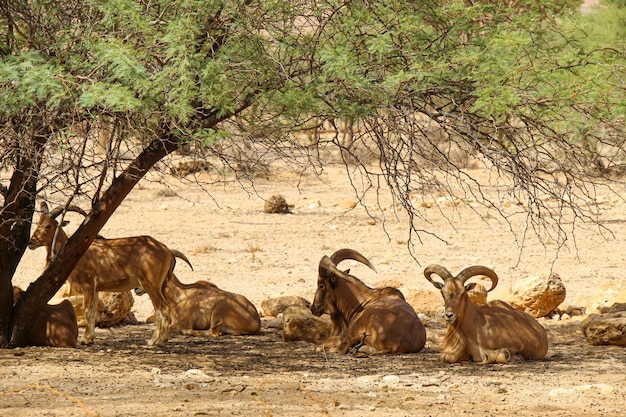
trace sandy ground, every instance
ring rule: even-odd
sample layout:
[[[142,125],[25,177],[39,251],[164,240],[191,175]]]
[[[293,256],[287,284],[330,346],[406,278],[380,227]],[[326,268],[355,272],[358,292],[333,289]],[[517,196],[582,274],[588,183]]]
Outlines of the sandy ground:
[[[580,317],[569,320],[539,320],[548,329],[550,347],[545,361],[500,365],[442,364],[437,359],[445,329],[435,320],[428,321],[426,349],[417,354],[360,358],[317,352],[313,345],[303,342],[282,343],[280,329],[265,327],[259,336],[207,338],[176,335],[163,347],[148,348],[144,345],[153,332],[150,323],[97,330],[95,344],[74,349],[27,348],[0,351],[0,407],[2,416],[227,416],[454,416],[622,416],[626,410],[626,350],[616,347],[588,345],[580,329]],[[472,264],[492,266],[500,276],[499,290],[503,295],[516,278],[551,272],[559,273],[567,289],[566,304],[581,304],[605,288],[624,288],[626,204],[611,196],[602,196],[607,211],[603,218],[614,234],[609,240],[593,228],[576,231],[576,245],[556,253],[557,246],[528,235],[522,251],[509,229],[524,230],[526,219],[514,217],[511,225],[466,203],[456,206],[444,204],[424,208],[424,227],[439,236],[423,235],[416,248],[417,261],[408,254],[406,218],[394,218],[394,206],[384,192],[380,199],[383,212],[373,211],[375,222],[363,207],[346,209],[354,194],[343,172],[335,168],[326,170],[321,178],[278,172],[256,182],[257,194],[246,192],[239,185],[206,186],[204,191],[173,179],[167,183],[144,181],[132,192],[101,233],[108,237],[148,234],[189,256],[195,270],[179,261],[175,272],[184,283],[206,278],[226,290],[244,294],[259,308],[265,298],[281,295],[300,295],[312,300],[315,288],[317,265],[321,257],[345,246],[358,250],[371,260],[378,272],[347,262],[352,272],[371,286],[391,279],[400,283],[402,291],[435,290],[421,275],[425,265],[440,262],[454,272]],[[38,275],[44,264],[45,250],[27,251],[14,282],[24,287]],[[294,206],[292,214],[265,214],[263,199],[281,193]],[[133,311],[141,322],[153,311],[146,296],[137,299]],[[81,220],[76,214],[67,214],[74,226]],[[373,205],[375,196],[369,194],[364,201]]]

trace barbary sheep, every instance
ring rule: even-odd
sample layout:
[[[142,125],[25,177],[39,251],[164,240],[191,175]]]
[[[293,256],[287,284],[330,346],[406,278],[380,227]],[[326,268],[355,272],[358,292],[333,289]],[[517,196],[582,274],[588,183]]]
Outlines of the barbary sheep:
[[[499,279],[493,270],[484,266],[471,266],[464,269],[455,277],[442,265],[428,265],[424,271],[425,278],[441,291],[445,305],[444,318],[447,324],[447,331],[444,338],[440,361],[447,363],[452,363],[467,360],[483,363],[506,363],[514,359],[539,360],[545,358],[548,348],[547,331],[529,314],[516,310],[508,304],[498,300],[482,305],[475,304],[470,301],[468,293],[477,284],[473,283],[465,284],[469,279],[476,276],[486,276],[492,280],[490,291],[496,287]],[[434,281],[432,275],[438,275],[444,282]]]
[[[148,345],[164,344],[167,340],[170,317],[170,310],[163,291],[166,283],[172,276],[177,257],[182,259],[191,266],[190,262],[181,252],[169,249],[166,245],[149,236],[137,236],[114,239],[97,238],[92,243],[68,277],[68,282],[84,296],[83,305],[87,323],[85,333],[79,342],[87,344],[93,343],[98,301],[98,291],[125,291],[140,287],[148,293],[156,312],[155,328],[152,338],[148,341]],[[52,252],[53,241],[55,241],[54,253],[58,252],[69,238],[66,234],[55,218],[64,210],[60,206],[49,212],[45,201],[41,206],[41,214],[36,229],[30,239],[28,247],[32,250],[45,245],[47,252],[48,263]],[[86,215],[82,209],[71,205],[70,210]]]
[[[207,281],[200,281],[190,284],[183,284],[173,273],[171,278],[166,283],[164,292],[167,301],[171,306],[172,320],[172,328],[184,334],[196,336],[219,336],[224,334],[245,335],[254,335],[260,332],[261,323],[259,314],[256,308],[245,296],[219,289],[216,285]],[[138,296],[143,294],[142,288],[138,288],[134,291]]]
[[[340,249],[330,257],[324,256],[320,262],[317,289],[311,310],[314,315],[319,316],[325,313],[330,315],[332,322],[331,336],[323,343],[332,351],[347,354],[351,348],[357,350],[363,345],[368,346],[373,353],[404,353],[419,352],[425,346],[426,334],[424,326],[412,307],[406,302],[403,295],[399,290],[389,287],[378,289],[370,288],[357,278],[344,271],[339,270],[337,265],[344,260],[352,259],[362,263],[373,269],[373,265],[361,254],[351,249]]]
[[[73,347],[77,346],[78,333],[79,333],[75,311],[70,301],[65,300],[58,304],[46,304],[37,315],[33,323],[26,343],[30,346]],[[14,305],[17,304],[23,295],[23,290],[17,286],[13,286]]]

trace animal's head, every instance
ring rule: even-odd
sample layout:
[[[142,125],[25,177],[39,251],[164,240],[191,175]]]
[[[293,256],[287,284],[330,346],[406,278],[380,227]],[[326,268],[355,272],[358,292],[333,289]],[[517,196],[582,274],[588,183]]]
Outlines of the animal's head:
[[[464,269],[455,277],[444,267],[440,265],[430,265],[425,268],[424,273],[427,280],[440,290],[444,301],[444,318],[447,324],[453,324],[463,312],[467,304],[471,302],[468,296],[468,292],[472,290],[476,285],[476,283],[465,283],[471,278],[475,276],[485,276],[491,279],[492,285],[488,291],[492,291],[496,286],[498,282],[498,278],[495,272],[490,268],[483,266],[471,266]],[[433,275],[439,276],[444,282],[438,282],[433,279]]]
[[[341,262],[348,259],[355,260],[364,264],[375,271],[374,266],[365,257],[355,250],[349,249],[342,249],[337,251],[329,257],[325,255],[320,261],[318,271],[318,277],[317,288],[311,310],[314,315],[319,316],[323,314],[335,314],[337,303],[335,290],[339,279],[351,280],[352,278],[349,274],[349,270],[343,271],[339,270],[337,266]]]
[[[50,212],[46,203],[42,202],[40,207],[41,211],[40,217],[35,230],[30,239],[27,247],[32,250],[42,246],[47,246],[51,245],[59,222],[56,219],[64,210],[77,212],[87,217],[87,213],[79,207],[72,205],[68,206],[66,210],[63,206],[56,207]],[[65,220],[61,225],[63,227],[69,223]]]

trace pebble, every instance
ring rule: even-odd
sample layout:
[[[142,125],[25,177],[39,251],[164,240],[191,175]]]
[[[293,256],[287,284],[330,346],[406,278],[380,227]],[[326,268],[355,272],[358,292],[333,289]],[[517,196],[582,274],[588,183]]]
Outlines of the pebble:
[[[382,378],[385,383],[390,384],[398,384],[400,380],[400,378],[396,375],[387,375]]]
[[[203,377],[207,377],[207,375],[202,371],[198,369],[190,369],[184,373],[189,376]]]

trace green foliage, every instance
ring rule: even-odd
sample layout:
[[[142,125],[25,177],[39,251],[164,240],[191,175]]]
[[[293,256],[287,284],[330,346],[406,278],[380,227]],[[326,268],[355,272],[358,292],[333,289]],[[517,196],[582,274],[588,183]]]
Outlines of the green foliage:
[[[460,1],[341,1],[271,0],[260,2],[241,0],[190,0],[141,2],[122,0],[77,2],[65,0],[46,10],[47,1],[33,1],[19,9],[6,8],[4,16],[12,16],[11,24],[0,30],[0,44],[7,46],[0,61],[0,104],[5,115],[42,103],[51,108],[75,109],[79,112],[58,123],[74,123],[81,118],[100,114],[119,115],[118,121],[136,126],[144,124],[167,126],[185,141],[197,142],[202,147],[224,137],[208,128],[204,121],[236,114],[254,104],[258,117],[250,117],[257,131],[301,125],[313,116],[360,119],[387,113],[392,110],[428,112],[437,124],[445,120],[449,127],[465,135],[467,124],[479,131],[483,125],[498,126],[516,120],[538,120],[545,131],[562,132],[563,125],[601,123],[623,115],[625,26],[623,0],[609,0],[596,12],[582,16],[575,11],[580,1]],[[43,26],[33,31],[21,30],[34,20]]]
[[[35,52],[26,52],[18,56],[8,56],[0,61],[0,112],[7,114],[12,114],[26,107],[34,106],[40,103],[44,103],[52,108],[57,107],[65,97],[66,91],[63,81],[63,77],[58,68],[46,62],[45,58]]]

